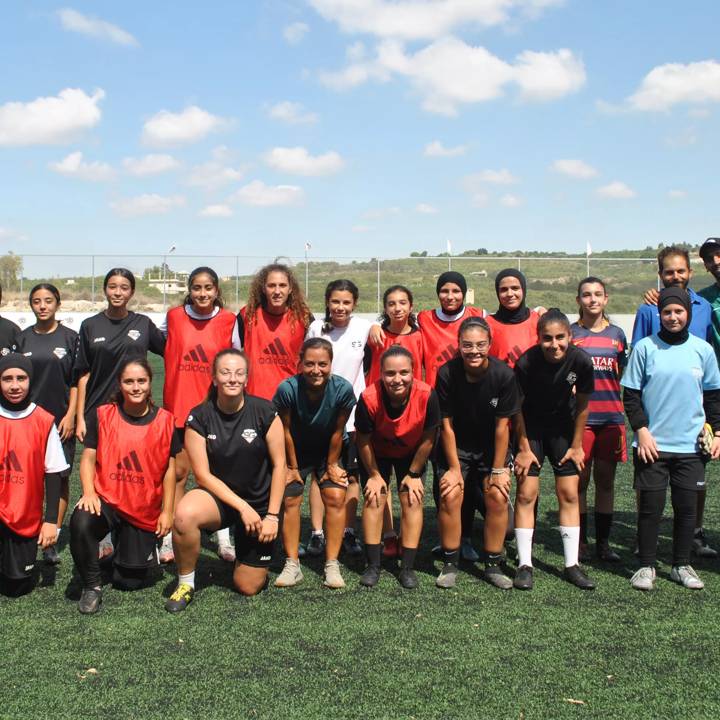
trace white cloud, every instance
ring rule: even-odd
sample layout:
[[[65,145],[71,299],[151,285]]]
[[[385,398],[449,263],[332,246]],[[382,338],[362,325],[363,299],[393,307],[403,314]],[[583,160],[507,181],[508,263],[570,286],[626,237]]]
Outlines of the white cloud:
[[[48,97],[40,97],[28,103],[18,102],[8,102],[0,107],[0,146],[15,146],[45,144],[62,144],[71,142],[83,132],[95,126],[100,122],[101,112],[98,103],[105,95],[104,90],[98,89],[90,96],[80,89],[66,88],[56,96]]]
[[[233,216],[233,212],[229,205],[222,204],[215,204],[211,205],[208,205],[199,212],[199,216],[211,218],[224,218]]]
[[[197,106],[190,106],[178,113],[173,113],[166,110],[162,110],[146,121],[143,127],[142,142],[147,145],[156,146],[170,146],[196,142],[204,138],[210,133],[218,130],[228,123],[221,117],[216,116]]]
[[[109,164],[101,162],[83,162],[83,152],[78,151],[68,155],[62,160],[58,162],[52,162],[47,165],[53,171],[65,176],[93,182],[100,182],[112,180],[115,175],[115,171]]]
[[[713,60],[707,60],[688,64],[673,63],[657,66],[646,75],[637,91],[626,100],[632,109],[642,111],[666,111],[678,104],[700,104],[720,102],[720,62]]]
[[[232,153],[224,146],[218,146],[212,152],[212,160],[194,167],[185,182],[188,186],[199,187],[211,191],[242,179],[247,171],[247,166],[237,167],[232,167],[228,164],[232,161]]]
[[[518,183],[518,178],[513,175],[508,169],[494,170],[487,169],[467,176],[464,180],[466,185],[474,188],[483,183],[501,185],[506,185]]]
[[[179,195],[167,196],[163,196],[156,194],[143,194],[143,195],[127,198],[121,198],[110,203],[110,207],[119,215],[123,217],[135,217],[147,215],[157,215],[166,214],[175,208],[184,206],[186,201],[184,196]]]
[[[577,159],[560,159],[553,162],[551,169],[556,172],[576,179],[589,179],[597,176],[598,172],[596,168],[581,160]]]
[[[385,0],[310,0],[311,6],[326,20],[337,23],[342,31],[349,33],[367,33],[383,37],[395,37],[409,40],[430,39],[446,35],[460,26],[483,28],[504,24],[512,19],[514,11],[536,16],[543,8],[562,4],[563,0],[398,0],[392,2]]]
[[[345,166],[342,157],[336,152],[332,151],[316,156],[312,156],[305,147],[286,148],[282,147],[277,147],[265,154],[265,162],[275,169],[286,173],[307,176],[321,176],[335,174]]]
[[[512,208],[519,207],[523,202],[522,198],[518,196],[511,194],[504,194],[500,199],[500,204],[505,207]]]
[[[441,141],[435,140],[425,146],[424,151],[424,155],[428,157],[456,157],[465,155],[468,149],[468,145],[462,145],[451,147],[445,147]]]
[[[679,189],[670,189],[667,194],[668,198],[673,199],[682,199],[686,198],[688,194],[687,191]]]
[[[272,106],[269,110],[269,114],[270,118],[290,124],[316,124],[319,118],[317,114],[312,112],[306,111],[302,104],[288,101],[283,101]]]
[[[86,16],[76,10],[65,8],[56,12],[64,29],[111,42],[117,44],[127,46],[137,46],[139,43],[133,35],[118,26],[103,20]]]
[[[331,89],[346,90],[370,81],[387,82],[395,76],[406,78],[421,97],[422,106],[427,111],[452,116],[457,114],[459,105],[489,101],[502,97],[508,87],[516,86],[519,90],[519,98],[528,101],[549,101],[577,91],[584,85],[586,77],[583,64],[570,50],[562,49],[556,52],[542,53],[526,51],[517,56],[515,65],[500,59],[481,46],[472,46],[455,37],[445,37],[435,41],[413,54],[407,53],[402,43],[395,40],[384,40],[378,45],[376,58],[352,63],[340,71],[320,73],[320,81]]]
[[[614,181],[597,189],[597,193],[599,196],[611,199],[632,199],[638,194],[626,184],[620,181]]]
[[[301,22],[295,22],[284,27],[283,32],[283,36],[288,43],[292,45],[296,45],[300,43],[309,30],[309,26],[305,23]]]
[[[164,154],[149,154],[139,158],[129,157],[123,159],[122,163],[126,172],[131,175],[140,177],[160,174],[174,170],[180,167],[180,162],[170,155]]]
[[[0,241],[5,242],[14,241],[23,242],[29,239],[27,236],[11,228],[4,227],[0,227]]]
[[[483,191],[477,191],[471,193],[471,204],[473,207],[480,208],[486,207],[489,203],[490,199],[487,193]]]
[[[423,203],[418,203],[415,208],[416,212],[423,214],[436,214],[439,212],[437,208],[431,204]]]
[[[304,193],[301,187],[290,185],[269,186],[259,180],[255,180],[241,188],[233,195],[232,199],[246,205],[261,207],[294,206],[304,203]]]

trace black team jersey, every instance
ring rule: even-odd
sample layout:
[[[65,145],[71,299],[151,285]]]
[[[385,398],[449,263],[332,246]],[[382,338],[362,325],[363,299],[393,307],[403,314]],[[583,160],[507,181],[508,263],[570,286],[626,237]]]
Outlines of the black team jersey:
[[[109,319],[103,311],[83,321],[79,330],[78,346],[74,368],[74,378],[76,382],[85,373],[90,373],[86,390],[85,415],[108,400],[116,386],[117,375],[121,367],[127,360],[146,357],[148,350],[158,355],[164,355],[165,337],[147,316],[130,311],[124,319]]]
[[[546,362],[540,346],[531,347],[518,360],[515,367],[516,377],[524,397],[523,404],[523,413],[527,426],[536,430],[542,430],[548,427],[566,426],[573,423],[575,411],[575,398],[573,387],[578,394],[592,395],[594,388],[594,373],[592,361],[587,353],[571,344],[564,359],[559,363]]]
[[[16,350],[18,339],[21,333],[20,328],[13,322],[5,318],[0,317],[0,355],[6,355]]]
[[[73,383],[73,369],[78,333],[60,323],[53,332],[42,334],[36,332],[32,326],[22,331],[19,337],[17,351],[30,358],[33,366],[33,376],[31,391],[32,400],[54,416],[56,425],[63,419],[68,409],[70,389]]]
[[[452,419],[458,453],[482,453],[492,460],[495,443],[495,426],[497,418],[509,418],[521,410],[521,397],[513,371],[503,362],[494,357],[488,357],[488,368],[477,382],[468,382],[462,359],[457,357],[444,364],[437,373],[436,386],[442,417]]]
[[[266,439],[267,433],[277,414],[271,402],[259,397],[245,395],[243,407],[235,414],[227,414],[220,411],[212,399],[190,410],[185,427],[192,429],[205,438],[210,472],[228,486],[234,493],[247,502],[261,515],[267,511],[270,493],[272,470]]]

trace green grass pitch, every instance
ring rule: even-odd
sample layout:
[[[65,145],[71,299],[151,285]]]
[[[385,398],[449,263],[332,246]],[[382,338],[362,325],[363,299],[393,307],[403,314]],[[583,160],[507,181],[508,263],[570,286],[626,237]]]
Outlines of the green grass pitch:
[[[720,666],[720,561],[696,561],[695,566],[707,585],[703,592],[688,591],[668,581],[671,526],[667,517],[661,529],[659,580],[654,594],[632,591],[634,520],[630,466],[618,471],[614,542],[623,559],[616,567],[591,562],[589,571],[599,587],[586,594],[561,580],[562,554],[552,482],[545,474],[536,538],[536,588],[530,593],[499,591],[480,580],[480,566],[463,566],[456,590],[442,591],[433,586],[437,568],[429,553],[437,537],[432,501],[428,494],[425,529],[418,561],[421,586],[417,591],[403,591],[388,564],[378,587],[369,591],[357,585],[362,562],[341,560],[348,589],[333,592],[322,587],[322,560],[304,561],[305,582],[295,589],[269,590],[249,600],[231,591],[231,568],[218,559],[208,543],[199,563],[197,597],[185,613],[171,617],[162,606],[174,583],[174,567],[157,571],[155,585],[130,594],[107,588],[99,615],[82,617],[76,608],[78,585],[73,576],[66,529],[61,538],[61,566],[43,569],[41,584],[31,595],[15,600],[0,598],[0,718],[389,718],[716,718],[720,712],[717,671]],[[711,466],[706,524],[712,546],[720,546],[717,462]],[[72,500],[78,500],[77,471],[71,486]],[[477,520],[476,545],[480,545],[481,520]]]

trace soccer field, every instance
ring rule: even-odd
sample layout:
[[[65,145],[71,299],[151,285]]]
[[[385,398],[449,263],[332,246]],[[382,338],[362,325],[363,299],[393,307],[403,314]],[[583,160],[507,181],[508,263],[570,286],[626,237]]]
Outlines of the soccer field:
[[[305,583],[289,590],[270,589],[249,600],[231,590],[231,567],[217,559],[209,542],[200,560],[196,598],[186,612],[171,617],[162,607],[175,582],[174,567],[157,570],[153,586],[127,594],[107,587],[99,615],[85,618],[76,609],[79,587],[73,577],[67,530],[62,531],[59,568],[43,568],[41,587],[19,600],[0,599],[0,677],[2,681],[1,718],[361,718],[626,718],[717,717],[720,711],[716,672],[720,664],[720,561],[696,561],[695,566],[707,585],[703,592],[688,591],[668,581],[669,565],[662,563],[655,593],[643,594],[632,590],[634,519],[630,466],[619,471],[613,539],[623,558],[618,566],[590,563],[590,576],[599,583],[596,592],[584,593],[561,580],[562,554],[552,482],[545,473],[536,540],[536,588],[530,593],[499,591],[480,580],[481,566],[464,565],[456,590],[442,591],[433,586],[438,567],[429,552],[437,537],[432,500],[428,492],[425,530],[418,562],[419,590],[402,590],[389,563],[378,587],[370,591],[357,585],[363,561],[341,559],[347,589],[333,592],[322,587],[322,560],[304,561]],[[712,463],[706,519],[711,546],[720,547],[720,501],[717,488],[718,464]],[[667,517],[661,528],[660,559],[670,558],[671,526]],[[72,501],[80,495],[76,471],[71,486]],[[475,545],[480,546],[481,521],[477,521]],[[155,376],[156,396],[163,377]],[[270,581],[280,568],[276,559]]]

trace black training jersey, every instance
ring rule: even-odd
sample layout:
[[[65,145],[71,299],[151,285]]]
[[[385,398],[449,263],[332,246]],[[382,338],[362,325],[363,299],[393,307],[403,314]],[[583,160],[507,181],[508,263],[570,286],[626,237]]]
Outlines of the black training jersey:
[[[31,399],[53,415],[57,424],[63,419],[68,409],[70,389],[73,384],[73,369],[78,333],[59,323],[57,327],[52,333],[37,333],[32,326],[22,331],[19,337],[17,351],[30,358],[33,366],[33,377],[31,385]]]
[[[18,341],[21,331],[17,325],[8,319],[0,317],[0,355],[6,355],[16,350]]]
[[[523,414],[528,425],[539,426],[566,424],[574,420],[575,404],[574,388],[577,393],[591,395],[594,389],[594,373],[592,360],[587,353],[571,344],[564,359],[559,363],[550,363],[545,360],[540,346],[531,347],[519,359],[515,367],[516,376],[523,395]]]
[[[117,375],[121,367],[127,360],[146,357],[148,350],[159,355],[163,355],[165,343],[164,336],[147,316],[131,312],[123,319],[110,319],[102,312],[83,321],[79,330],[78,346],[74,368],[74,378],[76,382],[85,372],[90,374],[86,390],[85,410],[86,414],[108,400],[116,384]]]
[[[436,386],[442,417],[452,419],[458,452],[486,453],[491,454],[495,444],[495,428],[496,418],[508,418],[518,413],[521,408],[521,397],[513,371],[502,361],[494,357],[488,357],[488,369],[477,382],[468,382],[462,359],[457,357],[444,364],[437,373]]]
[[[243,407],[235,414],[224,414],[211,399],[191,410],[185,425],[205,438],[210,472],[227,485],[240,497],[261,513],[266,511],[269,500],[272,470],[266,439],[267,432],[277,414],[271,402],[259,397],[245,395]]]

